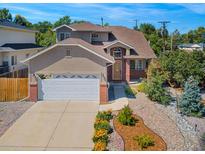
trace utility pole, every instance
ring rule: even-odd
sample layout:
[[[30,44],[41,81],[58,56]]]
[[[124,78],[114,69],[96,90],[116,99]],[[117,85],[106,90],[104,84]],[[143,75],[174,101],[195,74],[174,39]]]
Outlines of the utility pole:
[[[102,28],[104,25],[103,21],[103,17],[101,17],[101,24]]]
[[[163,52],[165,52],[166,48],[165,50],[166,44],[166,42],[165,31],[168,23],[170,23],[170,21],[159,21],[158,23],[162,24],[161,25],[162,30],[161,34],[162,32],[163,44]]]
[[[137,19],[133,20],[135,21],[135,30],[138,30],[138,20]]]

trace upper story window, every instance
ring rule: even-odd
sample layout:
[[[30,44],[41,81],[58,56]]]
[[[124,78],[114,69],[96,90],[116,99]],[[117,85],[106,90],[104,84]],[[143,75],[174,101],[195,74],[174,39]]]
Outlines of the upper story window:
[[[64,40],[65,39],[70,38],[70,33],[66,32],[61,32],[60,35],[60,41]]]
[[[130,55],[137,55],[136,51],[132,49],[130,49]]]
[[[17,56],[11,56],[11,63],[12,67],[13,65],[17,65]]]
[[[122,52],[121,48],[114,48],[116,49],[112,52],[115,54],[113,54],[115,58],[121,58],[122,56]]]
[[[94,39],[98,38],[98,34],[94,33],[92,35],[92,39]]]

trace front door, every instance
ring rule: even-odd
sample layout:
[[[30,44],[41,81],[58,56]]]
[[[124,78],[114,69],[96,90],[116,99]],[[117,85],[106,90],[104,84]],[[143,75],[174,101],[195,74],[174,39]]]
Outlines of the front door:
[[[113,66],[113,80],[122,80],[122,61],[120,60],[116,60]]]

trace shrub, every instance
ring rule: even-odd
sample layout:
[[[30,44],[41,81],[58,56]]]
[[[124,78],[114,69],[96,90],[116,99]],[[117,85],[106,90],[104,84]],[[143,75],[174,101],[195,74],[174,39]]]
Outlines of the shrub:
[[[99,141],[97,141],[94,146],[93,151],[106,151],[106,146],[107,146],[105,142]]]
[[[100,119],[110,121],[113,117],[112,112],[110,109],[109,111],[105,111],[99,112],[98,113],[96,116],[97,119]]]
[[[143,82],[137,85],[137,89],[139,92],[143,92],[146,93],[146,88],[147,84],[144,80]]]
[[[148,96],[152,101],[156,101],[161,104],[166,105],[168,105],[169,104],[171,100],[171,96],[169,94],[163,86],[164,79],[162,75],[158,74],[155,75],[155,76],[151,78],[151,80],[147,83],[146,92],[146,93]]]
[[[135,136],[133,139],[138,142],[138,146],[139,145],[141,149],[147,148],[147,147],[155,145],[154,144],[154,140],[149,136],[145,134],[146,135]]]
[[[132,112],[132,110],[128,107],[130,106],[126,106],[119,112],[118,116],[118,120],[121,124],[131,126],[135,125],[136,121],[137,120],[133,117]]]
[[[106,120],[104,120],[96,119],[96,121],[94,125],[95,130],[98,130],[103,129],[107,130],[108,133],[112,133],[112,130],[113,132],[111,125],[110,127],[110,123]]]
[[[128,96],[134,96],[138,93],[129,86],[126,86],[125,89],[125,94]]]
[[[187,81],[185,84],[184,92],[181,97],[179,102],[179,106],[182,113],[189,116],[195,116],[200,117],[205,115],[205,108],[201,102],[201,99],[200,90],[198,86],[198,82],[191,76]]]
[[[101,130],[96,130],[94,135],[93,138],[93,142],[95,143],[99,141],[103,142],[107,144],[108,142],[108,134],[107,130],[103,129],[99,129]]]

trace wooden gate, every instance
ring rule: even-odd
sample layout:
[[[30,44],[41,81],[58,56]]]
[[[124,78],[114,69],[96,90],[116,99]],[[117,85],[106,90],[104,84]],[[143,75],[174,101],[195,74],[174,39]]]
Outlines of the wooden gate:
[[[27,97],[28,95],[28,78],[0,78],[0,102],[17,101]]]

